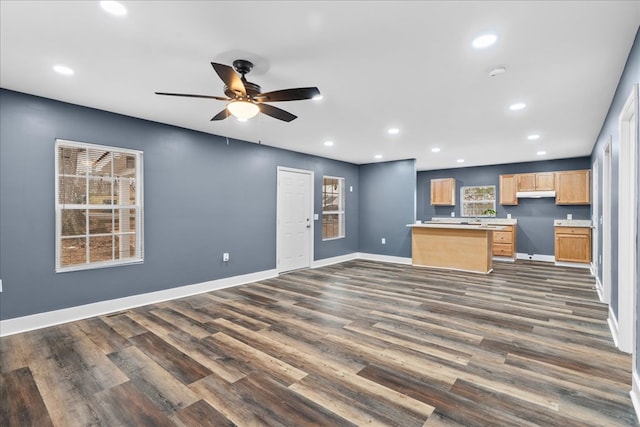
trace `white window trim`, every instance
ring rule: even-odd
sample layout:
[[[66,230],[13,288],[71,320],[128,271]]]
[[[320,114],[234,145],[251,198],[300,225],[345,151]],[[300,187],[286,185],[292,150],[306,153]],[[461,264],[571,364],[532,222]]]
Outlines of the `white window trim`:
[[[143,171],[144,167],[143,158],[143,151],[103,145],[60,139],[56,139],[54,146],[54,154],[55,164],[54,168],[55,198],[55,272],[60,273],[136,264],[144,263],[144,224]],[[136,247],[140,257],[117,260],[94,262],[69,266],[60,266],[62,238],[62,207],[71,207],[91,209],[104,209],[106,205],[99,205],[85,204],[79,205],[59,203],[59,173],[58,150],[61,145],[67,147],[102,150],[134,155],[137,160],[136,169],[136,231],[131,233],[136,236]],[[125,208],[130,208],[130,205],[108,205],[112,209]],[[100,235],[95,233],[94,237]]]
[[[345,214],[346,194],[346,179],[343,177],[330,176],[326,175],[323,178],[323,188],[324,186],[324,179],[335,179],[341,182],[340,205],[341,209],[337,210],[325,211],[323,205],[322,216],[326,215],[338,215],[339,219],[339,236],[326,238],[322,238],[323,241],[329,241],[333,240],[342,239],[346,237],[346,218]],[[324,196],[324,187],[321,195]]]
[[[465,212],[465,205],[471,203],[493,203],[492,211],[496,211],[496,196],[497,194],[495,185],[475,185],[471,186],[464,186],[460,188],[460,216],[467,218],[492,218],[496,216],[495,214],[468,215]],[[464,190],[467,188],[475,188],[477,187],[493,187],[494,192],[494,196],[493,200],[489,199],[469,201],[464,200]]]

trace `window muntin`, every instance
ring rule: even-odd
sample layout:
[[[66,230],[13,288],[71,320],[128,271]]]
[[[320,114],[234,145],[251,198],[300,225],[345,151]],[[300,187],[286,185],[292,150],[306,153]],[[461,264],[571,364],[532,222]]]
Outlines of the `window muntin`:
[[[142,206],[142,152],[133,150],[62,140],[56,140],[55,148],[56,178],[55,192],[56,232],[56,272],[69,271],[143,262]]]
[[[461,217],[496,217],[496,186],[465,186],[461,188]]]
[[[345,196],[344,192],[345,182],[344,178],[327,176],[323,177],[322,204],[322,236],[323,240],[341,238],[345,237]]]

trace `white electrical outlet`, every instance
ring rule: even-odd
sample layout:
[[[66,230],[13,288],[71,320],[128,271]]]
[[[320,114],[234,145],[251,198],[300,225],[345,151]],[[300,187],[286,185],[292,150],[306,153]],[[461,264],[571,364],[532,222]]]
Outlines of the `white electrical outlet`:
[[[567,220],[572,220],[572,214],[567,214]]]
[[[350,192],[353,192],[353,186],[350,186],[349,189]]]
[[[381,244],[384,244],[382,245],[386,244],[386,239],[385,238],[381,238]]]
[[[223,261],[225,262],[229,261],[230,258],[229,253],[223,253]]]

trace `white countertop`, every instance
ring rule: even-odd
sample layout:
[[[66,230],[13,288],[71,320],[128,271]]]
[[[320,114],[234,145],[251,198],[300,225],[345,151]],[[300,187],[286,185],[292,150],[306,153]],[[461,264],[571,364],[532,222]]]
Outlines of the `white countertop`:
[[[412,224],[407,224],[407,227],[418,228],[430,228],[453,229],[463,229],[482,230],[497,231],[504,230],[506,227],[496,224],[482,224],[478,223],[472,224],[448,223],[438,221],[434,222],[428,222]]]
[[[554,222],[554,227],[562,226],[567,227],[587,227],[587,228],[592,226],[591,220],[573,220],[559,219],[555,219]]]
[[[516,225],[518,220],[513,218],[509,219],[505,218],[485,217],[479,218],[477,221],[475,218],[471,218],[439,217],[432,217],[430,223],[438,222],[439,223],[460,224],[464,222],[470,224],[480,224],[503,225]]]

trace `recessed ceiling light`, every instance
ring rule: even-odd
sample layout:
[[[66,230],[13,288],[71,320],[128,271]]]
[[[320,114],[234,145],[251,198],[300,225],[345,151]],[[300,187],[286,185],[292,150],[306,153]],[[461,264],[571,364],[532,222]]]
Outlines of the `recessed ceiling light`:
[[[314,100],[318,101],[323,99],[323,95],[321,94],[319,94],[314,96],[313,95],[312,100]]]
[[[538,151],[536,154],[540,156],[543,155],[547,154],[547,152],[545,151]]]
[[[440,152],[441,150],[440,148],[436,147],[434,149],[433,147],[431,151],[435,153]]]
[[[502,67],[496,67],[492,69],[489,73],[489,77],[493,77],[506,73],[506,67]]]
[[[536,140],[540,138],[540,135],[538,134],[532,134],[528,135],[527,139],[530,140]]]
[[[74,70],[69,67],[64,65],[59,64],[53,66],[53,70],[61,75],[70,76],[74,75]]]
[[[123,16],[127,14],[127,10],[125,6],[120,3],[116,1],[100,1],[100,5],[102,9],[111,14],[117,16]]]
[[[399,133],[399,129],[397,128],[389,128],[387,131],[387,133],[392,135],[397,134]]]
[[[458,164],[459,163],[463,163],[464,161],[464,159],[457,159]]]
[[[334,144],[334,142],[332,141],[328,141],[330,140],[326,141],[325,140],[324,145],[330,147],[328,146],[333,146]]]
[[[497,36],[495,34],[491,33],[487,33],[479,36],[474,39],[472,43],[472,46],[477,49],[483,49],[489,47],[494,44],[497,40]]]
[[[376,159],[382,159],[383,156],[380,154],[378,154],[373,157]]]
[[[517,103],[515,103],[509,106],[509,109],[512,111],[516,111],[524,109],[526,106],[526,104],[521,102]]]

